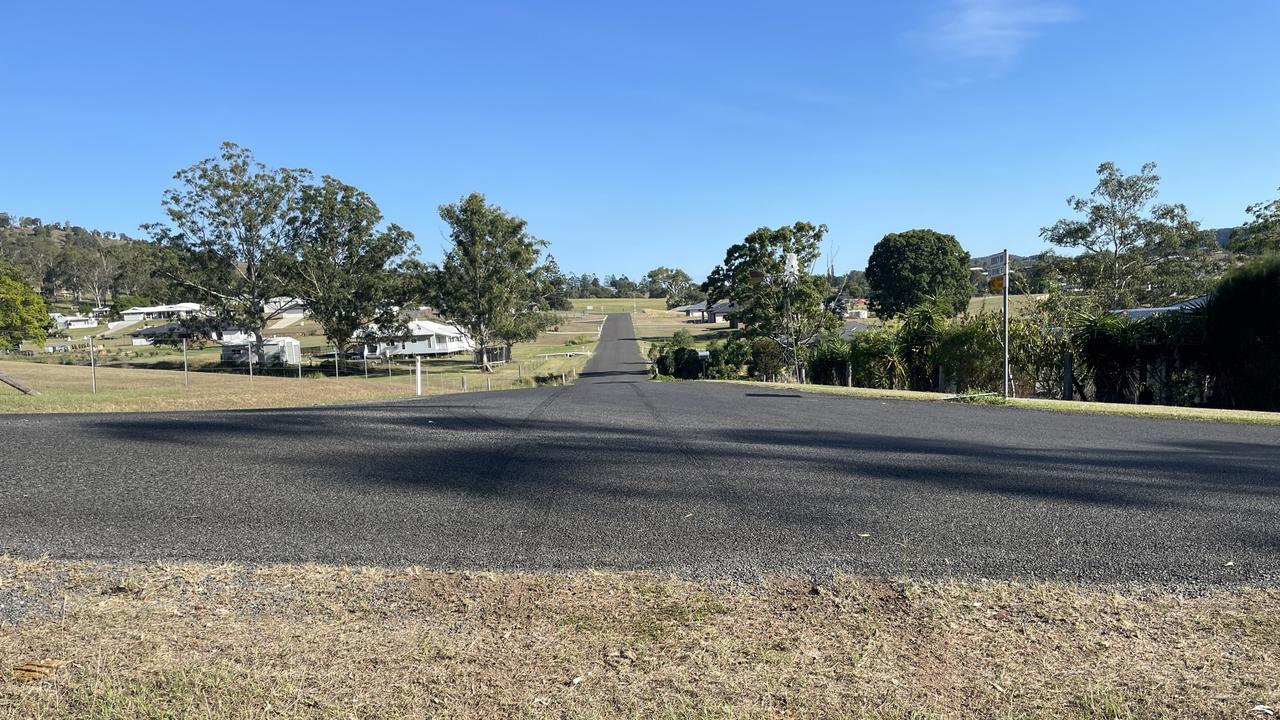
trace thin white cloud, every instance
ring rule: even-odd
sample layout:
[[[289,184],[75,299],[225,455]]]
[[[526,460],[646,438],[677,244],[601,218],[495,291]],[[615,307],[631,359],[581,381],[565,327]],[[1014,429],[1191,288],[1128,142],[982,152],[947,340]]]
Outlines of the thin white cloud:
[[[926,28],[913,34],[915,40],[942,55],[954,59],[984,61],[1001,64],[1011,61],[1023,51],[1030,42],[1040,35],[1045,26],[1069,22],[1077,18],[1076,8],[1064,0],[947,0],[944,6],[934,13]]]

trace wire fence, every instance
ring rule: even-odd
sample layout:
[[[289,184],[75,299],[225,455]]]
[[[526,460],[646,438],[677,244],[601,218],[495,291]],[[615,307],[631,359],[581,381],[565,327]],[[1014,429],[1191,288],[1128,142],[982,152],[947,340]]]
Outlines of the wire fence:
[[[316,393],[335,392],[334,400],[499,391],[572,384],[577,378],[576,368],[546,372],[542,362],[512,363],[495,366],[495,372],[482,372],[479,367],[455,361],[442,368],[427,362],[373,360],[341,360],[307,357],[296,363],[259,363],[204,362],[184,364],[182,360],[128,362],[92,357],[86,352],[73,352],[36,360],[0,355],[0,360],[16,360],[0,364],[0,382],[6,374],[17,381],[14,388],[96,393],[117,390],[137,391],[158,390],[172,391],[176,387],[242,393],[260,391],[286,397],[294,394],[301,403],[315,402]]]

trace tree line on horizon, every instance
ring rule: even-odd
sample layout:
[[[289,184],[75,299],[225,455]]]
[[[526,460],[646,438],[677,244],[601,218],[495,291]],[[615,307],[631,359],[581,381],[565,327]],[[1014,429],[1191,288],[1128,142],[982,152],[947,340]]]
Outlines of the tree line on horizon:
[[[218,155],[179,171],[160,203],[166,220],[145,225],[146,239],[0,214],[0,265],[6,265],[4,343],[12,344],[24,326],[34,338],[34,303],[15,299],[21,285],[40,288],[49,297],[61,287],[97,302],[194,300],[211,310],[197,322],[247,331],[259,344],[272,312],[267,301],[283,295],[303,300],[335,348],[345,349],[372,326],[390,338],[405,331],[404,305],[426,303],[470,334],[482,352],[537,337],[575,297],[666,297],[669,307],[703,299],[733,301],[746,338],[769,338],[775,345],[756,349],[800,370],[839,328],[843,301],[864,295],[877,315],[907,328],[912,320],[961,316],[975,290],[969,255],[951,235],[925,228],[887,234],[874,247],[864,272],[814,272],[828,227],[805,222],[756,230],[728,249],[723,262],[700,284],[682,270],[658,266],[641,278],[564,274],[524,221],[474,193],[438,209],[450,229],[450,246],[439,263],[418,260],[412,233],[384,219],[374,200],[354,186],[301,169],[265,167],[247,149],[225,142]],[[1062,311],[1081,316],[1139,303],[1166,303],[1206,292],[1243,259],[1280,250],[1280,199],[1247,207],[1253,218],[1223,248],[1193,221],[1184,205],[1157,203],[1159,177],[1150,163],[1133,176],[1106,162],[1098,167],[1098,183],[1088,197],[1067,199],[1075,215],[1044,227],[1042,237],[1055,247],[1079,251],[1070,257],[1046,253],[1035,264],[1015,267],[1009,281],[1015,292],[1048,292]],[[914,371],[889,373],[894,385],[923,385],[929,373],[921,366]],[[928,354],[919,343],[897,342],[902,368]],[[784,281],[784,258],[795,254],[799,271]]]

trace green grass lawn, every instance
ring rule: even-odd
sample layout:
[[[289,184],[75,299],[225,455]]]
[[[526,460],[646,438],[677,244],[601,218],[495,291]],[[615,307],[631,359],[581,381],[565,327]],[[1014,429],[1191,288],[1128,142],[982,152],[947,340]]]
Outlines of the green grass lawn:
[[[1003,299],[1001,295],[990,295],[971,298],[967,310],[968,315],[991,314],[1000,314],[1002,310]],[[1025,294],[1023,295],[1010,295],[1009,301],[1011,317],[1027,315],[1031,314],[1039,303],[1049,296],[1042,294]]]
[[[592,298],[588,299],[571,299],[574,311],[583,312],[590,308],[589,312],[638,312],[642,310],[666,310],[666,298]]]
[[[647,356],[650,347],[670,340],[677,331],[684,330],[693,335],[693,346],[699,349],[705,349],[712,341],[729,339],[736,331],[730,330],[728,322],[708,323],[700,322],[698,314],[688,318],[685,314],[662,309],[649,309],[632,315],[637,338],[640,344],[642,354]]]

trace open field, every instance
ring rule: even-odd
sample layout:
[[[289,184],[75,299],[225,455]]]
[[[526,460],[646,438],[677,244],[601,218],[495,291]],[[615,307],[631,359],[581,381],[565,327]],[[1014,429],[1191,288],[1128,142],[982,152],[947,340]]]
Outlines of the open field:
[[[41,396],[25,396],[5,385],[0,385],[0,413],[31,412],[120,412],[280,407],[332,404],[410,397],[415,391],[409,376],[362,378],[292,378],[259,376],[252,378],[238,374],[191,372],[189,386],[183,387],[181,371],[98,367],[98,394],[90,391],[90,371],[88,367],[34,363],[0,362],[0,369],[30,384],[41,392]],[[438,382],[423,389],[442,392]]]
[[[1033,398],[1012,398],[1006,401],[1001,398],[980,398],[978,402],[1019,408],[1072,413],[1124,416],[1158,419],[1189,420],[1255,425],[1280,425],[1280,413],[1244,410],[1068,401]],[[701,382],[721,382],[776,389],[845,396],[911,400],[944,401],[956,396],[951,394],[930,392],[818,385],[801,385],[781,383],[767,383],[742,380],[700,381]]]
[[[1003,298],[998,294],[970,298],[967,310],[968,315],[977,315],[985,313],[999,315],[1002,311]],[[1049,296],[1044,294],[1022,294],[1018,295],[1010,295],[1009,301],[1011,317],[1030,314],[1040,302]]]
[[[666,298],[579,298],[570,300],[575,311],[584,312],[590,307],[590,312],[598,313],[605,312],[637,312],[641,310],[666,310]]]
[[[840,718],[1248,718],[1257,705],[1280,706],[1280,676],[1275,673],[1280,625],[1280,589],[1207,590],[1190,595],[1160,588],[1071,586],[1045,583],[916,581],[839,577],[821,582],[776,577],[745,585],[691,581],[640,573],[504,574],[323,566],[125,565],[0,557],[0,653],[7,675],[0,682],[0,713],[15,718],[309,717]],[[58,666],[46,678],[19,682],[8,668],[45,659]]]
[[[687,317],[683,314],[661,309],[648,309],[632,315],[636,336],[640,343],[642,355],[646,356],[650,346],[668,340],[679,330],[686,330],[694,336],[694,346],[703,350],[712,340],[728,338],[730,334],[728,322],[708,323],[699,322],[698,316]]]
[[[34,386],[42,395],[26,396],[0,383],[0,414],[30,412],[150,412],[157,411],[295,407],[407,398],[415,396],[416,386],[409,365],[401,366],[392,377],[374,368],[367,379],[361,375],[304,378],[223,373],[191,372],[189,386],[183,386],[181,371],[107,367],[98,368],[98,393],[90,392],[90,369],[86,366],[0,362],[0,369]],[[485,374],[473,368],[434,366],[424,363],[423,393],[427,395],[462,392],[462,377],[467,378],[467,391],[502,390],[532,386],[531,375],[550,376],[565,372],[570,382],[590,358],[579,356],[527,360],[520,371],[517,364],[503,367],[498,373]],[[525,372],[525,380],[519,379],[519,372]]]
[[[304,357],[305,379],[295,377],[296,367],[259,369],[251,381],[246,373],[199,372],[219,364],[221,348],[214,346],[189,351],[190,386],[182,386],[181,351],[162,346],[131,347],[126,341],[106,344],[107,350],[98,354],[98,393],[91,393],[89,359],[85,351],[0,360],[0,369],[34,386],[43,395],[29,398],[0,383],[0,412],[97,412],[256,408],[303,406],[412,397],[415,392],[412,362],[406,360],[391,364],[370,363],[368,379],[357,362],[354,373],[340,378],[314,377],[317,372],[332,372],[328,363]],[[424,360],[424,395],[462,391],[465,377],[467,390],[508,389],[531,386],[533,378],[557,378],[563,372],[569,381],[588,363],[589,355],[565,355],[593,351],[602,318],[569,312],[562,323],[532,342],[514,346],[512,363],[496,367],[496,372],[484,373],[467,357],[457,356]],[[295,333],[309,350],[325,351],[322,335]]]

